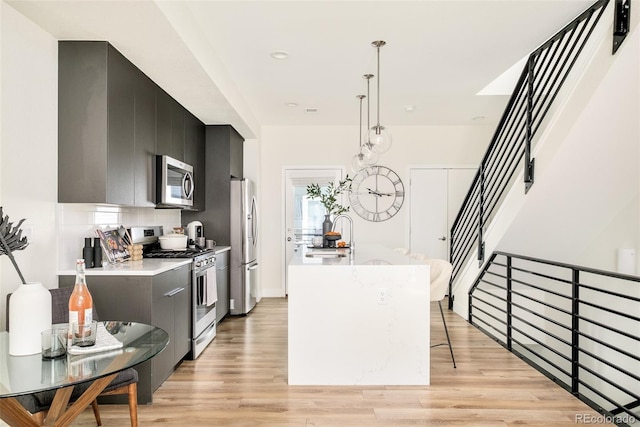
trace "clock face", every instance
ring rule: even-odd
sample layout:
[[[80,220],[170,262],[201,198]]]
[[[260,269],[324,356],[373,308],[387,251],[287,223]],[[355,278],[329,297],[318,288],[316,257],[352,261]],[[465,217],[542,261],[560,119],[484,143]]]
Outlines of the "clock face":
[[[388,168],[383,166],[372,166],[361,170],[354,177],[352,181],[352,188],[349,196],[351,209],[364,219],[376,222],[388,220],[396,214],[402,206],[404,199],[404,186],[400,178],[395,172]]]

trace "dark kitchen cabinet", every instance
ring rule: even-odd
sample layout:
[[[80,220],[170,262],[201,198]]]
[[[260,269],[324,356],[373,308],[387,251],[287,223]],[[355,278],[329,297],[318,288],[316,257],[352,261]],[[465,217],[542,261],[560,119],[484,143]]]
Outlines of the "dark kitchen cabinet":
[[[244,140],[231,125],[207,125],[205,136],[205,154],[206,162],[205,185],[206,189],[205,196],[205,209],[198,212],[183,211],[182,216],[183,224],[195,220],[202,222],[206,237],[214,240],[221,246],[230,244],[230,178],[243,178],[243,146]]]
[[[134,120],[135,124],[134,163],[134,205],[142,207],[155,207],[155,186],[154,171],[156,147],[156,115],[155,111],[156,99],[156,84],[140,71],[135,77],[135,109]]]
[[[191,338],[191,266],[188,264],[154,276],[87,276],[87,283],[93,298],[95,308],[101,320],[111,320],[141,322],[163,328],[169,335],[170,340],[167,348],[150,360],[134,367],[139,373],[138,394],[138,404],[152,403],[152,394],[175,369],[190,350]],[[59,276],[59,287],[75,286],[75,276]],[[110,401],[125,403],[119,396],[109,397]]]
[[[134,205],[134,85],[137,69],[113,47],[105,42],[65,42],[59,42],[58,109],[58,201],[64,203],[105,203],[127,205]]]
[[[194,170],[195,189],[193,210],[203,210],[205,207],[205,169],[206,165],[205,152],[205,125],[193,115],[187,112],[185,116],[185,148],[184,152],[185,162],[193,166]]]
[[[229,291],[230,293],[229,284],[229,251],[223,251],[225,252],[216,253],[216,283],[217,291],[216,314],[217,318],[215,322],[219,323],[229,312]]]
[[[173,152],[171,117],[172,115],[172,105],[174,101],[165,91],[158,87],[157,86],[156,91],[156,153],[160,155],[169,155],[180,160],[182,153],[178,154]]]
[[[181,161],[185,161],[184,153],[185,149],[185,116],[187,112],[179,103],[172,99],[173,101],[171,107],[171,152],[170,156],[175,158]]]
[[[190,281],[189,266],[184,266],[158,275],[153,278],[152,324],[166,330],[170,337],[170,342],[164,352],[152,359],[153,371],[153,379],[152,384],[155,391],[171,374],[179,362],[186,356],[190,349],[191,326]]]
[[[156,108],[157,126],[157,154],[162,155],[167,155],[181,161],[185,161],[185,114],[188,113],[182,106],[163,90],[157,87],[157,104]]]
[[[155,154],[164,154],[193,165],[196,178],[195,209],[204,209],[204,125],[107,42],[85,41],[60,41],[59,45],[58,108],[58,202],[63,203],[103,203],[130,206],[155,207]]]

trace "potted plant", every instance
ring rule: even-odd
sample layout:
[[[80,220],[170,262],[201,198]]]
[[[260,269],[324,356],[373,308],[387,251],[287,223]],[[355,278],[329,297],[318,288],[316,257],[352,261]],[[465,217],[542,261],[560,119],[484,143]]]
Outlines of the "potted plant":
[[[28,245],[27,238],[21,236],[23,231],[19,228],[26,219],[21,219],[15,227],[9,220],[8,215],[3,215],[2,207],[0,207],[0,255],[6,254],[10,259],[23,284],[27,283],[26,282],[22,273],[18,266],[12,253],[14,251],[23,249]]]
[[[40,282],[26,282],[22,273],[17,264],[12,252],[24,249],[28,244],[27,238],[22,236],[22,231],[20,227],[25,219],[20,220],[15,226],[4,213],[0,206],[0,255],[7,254],[20,278],[21,282],[17,289],[13,292],[9,300],[9,354],[19,356],[39,353],[41,348],[40,335],[41,331],[51,328],[51,297],[49,292]]]
[[[338,196],[351,190],[351,185],[352,179],[347,175],[344,180],[339,181],[337,185],[333,182],[330,182],[324,191],[318,184],[311,184],[307,186],[307,196],[311,199],[318,199],[325,208],[325,218],[322,226],[323,232],[323,236],[332,229],[331,215],[338,215],[349,211],[349,207],[341,205],[338,201]],[[327,238],[323,238],[323,246],[328,246]]]
[[[325,215],[331,216],[332,215],[337,215],[349,211],[349,206],[346,207],[338,203],[337,195],[350,191],[352,179],[347,175],[345,179],[341,181],[340,180],[336,186],[334,182],[329,182],[328,185],[324,191],[318,184],[311,184],[307,186],[307,196],[311,199],[318,199],[325,208]]]

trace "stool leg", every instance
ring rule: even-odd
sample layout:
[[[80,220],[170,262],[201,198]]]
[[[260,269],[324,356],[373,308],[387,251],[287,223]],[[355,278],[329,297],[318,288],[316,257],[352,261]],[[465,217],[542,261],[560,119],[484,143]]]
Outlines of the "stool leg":
[[[457,368],[450,340],[446,323],[441,303],[441,301],[438,301],[438,303],[441,314],[448,343],[453,362],[454,368]]]

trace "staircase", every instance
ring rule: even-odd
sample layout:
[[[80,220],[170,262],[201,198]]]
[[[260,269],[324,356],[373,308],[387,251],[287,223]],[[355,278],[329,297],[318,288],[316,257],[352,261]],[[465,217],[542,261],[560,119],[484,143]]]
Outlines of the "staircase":
[[[625,47],[612,56],[613,10],[606,0],[597,2],[530,55],[451,231],[450,259],[455,268],[450,286],[450,308],[603,415],[603,422],[634,426],[640,416],[640,276],[613,273],[614,248],[636,245],[640,237],[639,214],[640,116],[640,36],[631,32]],[[590,267],[579,267],[571,258],[585,260]],[[593,268],[601,264],[610,268]],[[616,7],[625,3],[615,0]]]
[[[544,200],[556,156],[571,133],[575,124],[583,115],[585,107],[615,63],[617,57],[611,56],[612,8],[606,13],[608,1],[602,0],[594,4],[530,55],[465,200],[451,230],[450,257],[454,270],[450,293],[453,297],[450,307],[466,318],[468,307],[468,290],[480,272],[487,256],[503,244],[508,231],[523,221],[531,204],[529,200]]]
[[[470,292],[469,307],[469,322],[576,396],[606,416],[610,422],[620,425],[631,425],[640,418],[640,297],[640,277],[620,274],[502,252],[493,252]]]

